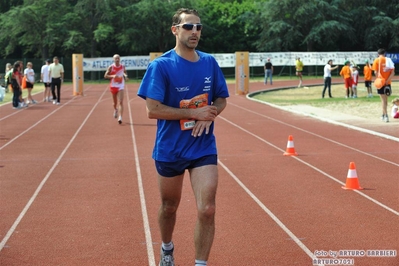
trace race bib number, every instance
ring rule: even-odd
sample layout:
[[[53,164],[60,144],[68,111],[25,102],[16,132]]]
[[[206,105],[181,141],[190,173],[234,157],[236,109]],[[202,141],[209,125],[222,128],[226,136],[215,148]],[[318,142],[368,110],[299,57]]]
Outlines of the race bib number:
[[[188,108],[192,109],[199,108],[206,106],[207,106],[208,98],[208,93],[204,93],[194,97],[191,99],[185,100],[185,99],[180,101],[180,108]],[[192,129],[195,125],[195,120],[191,119],[187,119],[185,120],[180,120],[180,124],[181,130],[188,130]]]

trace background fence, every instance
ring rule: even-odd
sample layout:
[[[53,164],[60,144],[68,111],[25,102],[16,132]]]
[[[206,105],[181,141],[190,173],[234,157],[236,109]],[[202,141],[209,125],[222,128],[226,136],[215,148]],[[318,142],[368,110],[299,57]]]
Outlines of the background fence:
[[[4,83],[4,78],[5,67],[7,63],[13,64],[15,61],[20,60],[24,63],[24,69],[29,61],[32,63],[35,72],[36,80],[40,80],[41,67],[44,63],[44,60],[33,58],[24,58],[22,59],[0,59],[0,75],[1,79],[0,84]],[[291,65],[284,66],[274,66],[274,76],[282,76],[291,77],[295,76],[295,67]],[[304,66],[303,76],[310,76],[323,77],[324,65],[313,65],[311,66]],[[59,58],[60,62],[64,67],[65,72],[64,77],[65,81],[72,81],[72,58]],[[104,81],[104,71],[84,71],[84,81]],[[130,79],[141,80],[146,70],[127,70]],[[250,67],[250,77],[264,77],[264,71],[263,67],[256,66],[258,67]],[[235,78],[235,67],[224,67],[222,70],[226,78]],[[333,76],[338,76],[342,65],[337,69],[331,72]],[[360,67],[359,72],[360,76],[363,76],[363,65],[358,64]],[[397,76],[399,73],[399,64],[395,64],[395,70]]]

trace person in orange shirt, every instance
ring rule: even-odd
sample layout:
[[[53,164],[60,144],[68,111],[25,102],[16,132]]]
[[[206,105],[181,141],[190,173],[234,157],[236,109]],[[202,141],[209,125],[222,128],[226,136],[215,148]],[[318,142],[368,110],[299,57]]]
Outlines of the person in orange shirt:
[[[344,65],[340,72],[340,74],[344,79],[344,84],[346,91],[346,97],[344,98],[349,98],[349,91],[351,94],[351,98],[353,95],[353,93],[351,88],[352,86],[352,72],[350,66],[350,61],[348,60],[347,59],[344,63]]]
[[[382,106],[382,113],[381,120],[386,122],[390,122],[387,113],[387,104],[388,98],[387,91],[391,92],[391,80],[395,73],[394,68],[395,70],[395,66],[390,58],[385,57],[386,51],[382,48],[377,51],[379,57],[375,59],[372,68],[377,78],[380,74],[380,76],[385,79],[385,85],[381,88],[376,90],[379,95],[381,100]]]
[[[371,65],[370,65],[368,60],[365,60],[365,64],[363,71],[365,83],[365,87],[367,88],[367,97],[369,98],[373,97],[372,93],[372,89],[371,85],[372,81],[372,70]]]

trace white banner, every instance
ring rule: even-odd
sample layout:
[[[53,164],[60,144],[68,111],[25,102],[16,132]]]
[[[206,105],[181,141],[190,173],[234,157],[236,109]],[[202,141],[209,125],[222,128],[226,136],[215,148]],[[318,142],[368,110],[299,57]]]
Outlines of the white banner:
[[[333,61],[333,65],[343,65],[346,60],[362,65],[365,64],[365,59],[372,63],[377,56],[377,52],[271,52],[267,53],[249,53],[249,67],[263,67],[269,57],[274,66],[295,66],[296,58],[300,57],[305,66],[324,66],[331,58]],[[127,70],[146,70],[150,61],[150,55],[146,56],[131,56],[121,57],[121,64],[125,65]],[[112,56],[107,58],[83,58],[83,67],[84,71],[105,71],[113,62]],[[212,54],[215,58],[221,68],[235,68],[235,53],[221,53],[219,54]]]
[[[149,55],[147,56],[131,56],[121,57],[121,64],[125,66],[126,70],[146,70],[150,61],[150,59]],[[83,58],[83,67],[84,71],[106,71],[109,65],[110,66],[113,62],[113,58],[111,57],[107,57],[109,58]]]

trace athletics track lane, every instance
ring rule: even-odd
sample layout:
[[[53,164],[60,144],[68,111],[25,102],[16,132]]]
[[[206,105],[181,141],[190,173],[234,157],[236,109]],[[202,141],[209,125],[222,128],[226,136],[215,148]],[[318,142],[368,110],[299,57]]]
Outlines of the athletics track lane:
[[[392,175],[392,171],[397,171],[397,158],[392,162],[392,156],[395,152],[390,141],[319,122],[309,118],[298,117],[260,104],[251,102],[231,91],[230,104],[217,121],[216,127],[220,162],[220,183],[218,194],[217,229],[210,265],[311,265],[311,260],[304,250],[377,249],[398,249],[397,232],[398,216],[352,191],[341,190],[341,185],[294,158],[282,156],[288,134],[292,134],[300,159],[345,182],[349,159],[356,162],[361,185],[370,189],[363,191],[398,212],[397,181]],[[51,176],[29,211],[0,254],[0,262],[9,262],[14,266],[18,260],[37,265],[52,263],[61,265],[118,265],[145,265],[152,263],[147,254],[138,194],[132,139],[128,123],[118,127],[115,120],[110,118],[110,99],[107,93],[100,102]],[[135,96],[136,87],[129,89],[136,141],[155,256],[158,260],[159,238],[156,217],[159,202],[153,162],[150,157],[155,129],[155,122],[146,118],[144,102]],[[195,207],[189,183],[185,182],[175,235],[177,265],[191,265],[193,258],[192,235],[194,225]],[[58,112],[56,121],[69,118],[68,127],[59,130],[68,141],[98,100],[104,89],[100,87],[91,101],[90,90],[85,97],[75,99],[83,102],[62,114]],[[255,201],[254,196],[271,210],[304,245],[298,246],[265,212]],[[18,214],[29,196],[29,187],[13,187],[14,194],[7,195],[7,199],[15,205],[15,193],[24,193],[20,206],[1,211]],[[355,258],[356,265],[395,265],[397,258],[389,259]],[[51,161],[42,165],[51,165],[67,141],[63,141],[63,146],[46,150],[41,157]],[[232,175],[240,180],[253,194],[252,199],[234,179]],[[30,179],[32,193],[43,174],[35,180]],[[383,152],[375,150],[375,146],[363,146],[368,142],[377,143]],[[333,143],[330,139],[358,149],[362,152]],[[1,236],[10,224],[8,220],[1,228]],[[59,143],[50,136],[46,140],[51,143]],[[82,108],[79,115],[73,114],[76,108]],[[126,167],[117,167],[120,158]],[[119,182],[123,188],[115,189],[115,182]],[[112,144],[107,142],[107,137],[115,139]],[[292,127],[304,128],[313,134]],[[313,135],[319,133],[328,140]],[[53,120],[47,127],[55,126]],[[261,117],[266,115],[274,119]],[[75,130],[67,133],[71,127]],[[363,153],[370,153],[377,158]]]

